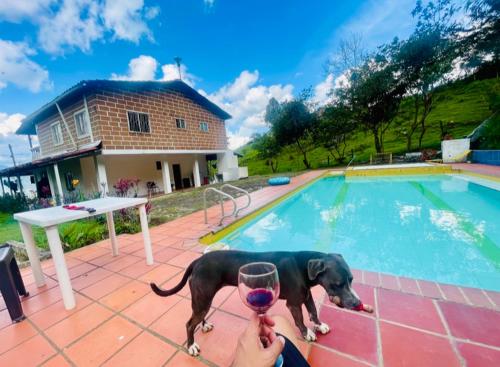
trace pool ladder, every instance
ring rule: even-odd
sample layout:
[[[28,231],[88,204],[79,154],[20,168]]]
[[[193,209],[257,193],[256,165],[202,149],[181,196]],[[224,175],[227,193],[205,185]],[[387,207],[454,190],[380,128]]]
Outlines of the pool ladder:
[[[219,195],[220,206],[222,215],[219,224],[221,226],[224,219],[232,216],[237,217],[241,211],[247,208],[251,205],[251,197],[247,191],[243,189],[230,184],[223,184],[219,189],[213,188],[215,187],[210,187],[204,190],[203,196],[204,214],[205,224],[208,224],[207,207],[206,195],[210,191],[212,191]],[[248,200],[247,204],[239,209],[234,197],[226,192],[223,192],[225,188],[233,189],[242,193],[247,196]],[[230,199],[233,204],[233,211],[229,214],[225,214],[224,205],[224,197]]]

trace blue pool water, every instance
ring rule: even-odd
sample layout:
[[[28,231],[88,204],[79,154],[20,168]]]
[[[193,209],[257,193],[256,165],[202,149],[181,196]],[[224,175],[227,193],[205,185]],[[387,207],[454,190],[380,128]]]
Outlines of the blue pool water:
[[[500,291],[500,192],[465,180],[455,176],[393,176],[395,177],[346,179],[342,177],[329,177],[321,179],[231,233],[221,240],[232,248],[251,251],[306,250],[341,253],[351,267],[440,282]]]

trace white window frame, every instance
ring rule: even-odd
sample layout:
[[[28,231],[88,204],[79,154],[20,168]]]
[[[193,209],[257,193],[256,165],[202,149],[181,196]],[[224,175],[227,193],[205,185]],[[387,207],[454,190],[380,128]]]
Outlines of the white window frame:
[[[127,122],[127,124],[129,132],[133,133],[142,134],[151,134],[152,132],[152,128],[151,123],[150,114],[146,112],[131,110],[126,110]],[[148,116],[148,122],[149,130],[148,132],[144,131],[138,131],[132,130],[130,129],[129,112],[141,114],[144,114]]]
[[[90,128],[91,130],[90,122],[87,115],[85,108],[82,109],[78,111],[76,111],[73,115],[73,119],[74,121],[76,134],[78,138],[84,138],[90,136]],[[78,124],[76,118],[77,114],[78,116],[79,114],[83,114],[85,125],[87,130],[85,134],[79,134],[78,128]]]
[[[209,132],[209,127],[208,122],[202,121],[201,121],[199,125],[200,131],[205,132]],[[202,126],[206,126],[206,129],[203,129]]]
[[[57,121],[50,124],[50,131],[53,145],[55,146],[59,146],[64,144],[64,138],[63,134],[61,121]],[[56,143],[54,140],[54,132],[53,127],[55,126],[57,125],[59,126],[60,138],[60,142]]]
[[[184,118],[176,117],[175,120],[176,128],[179,129],[186,130],[187,128],[187,124]],[[179,120],[183,121],[184,125],[184,127],[179,127],[177,123],[178,119]]]

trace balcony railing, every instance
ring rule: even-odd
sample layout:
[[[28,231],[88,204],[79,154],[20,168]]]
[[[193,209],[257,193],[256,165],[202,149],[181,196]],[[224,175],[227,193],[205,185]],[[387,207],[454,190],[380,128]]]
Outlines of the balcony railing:
[[[32,161],[33,161],[37,160],[41,158],[41,153],[40,146],[35,147],[31,148],[32,156]]]

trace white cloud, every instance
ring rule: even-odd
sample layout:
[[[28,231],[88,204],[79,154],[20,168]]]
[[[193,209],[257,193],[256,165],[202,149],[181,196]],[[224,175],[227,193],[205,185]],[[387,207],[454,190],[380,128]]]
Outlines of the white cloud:
[[[215,0],[203,0],[205,5],[210,8],[214,6],[215,2]]]
[[[327,104],[332,98],[331,93],[334,87],[335,81],[333,74],[328,74],[324,81],[321,82],[314,87],[314,92],[313,101],[320,106]]]
[[[103,9],[103,17],[106,28],[113,31],[115,38],[130,41],[136,43],[144,36],[152,40],[152,34],[143,18],[152,19],[159,14],[159,7],[145,8],[143,0],[123,0],[119,1],[113,0],[106,0]]]
[[[12,145],[17,163],[29,162],[31,159],[31,153],[30,151],[27,137],[23,135],[15,135],[14,133],[20,125],[21,121],[25,116],[19,113],[9,114],[0,111],[0,169],[12,166],[12,162],[8,146],[10,144]]]
[[[52,86],[49,80],[49,74],[47,70],[30,59],[36,52],[25,43],[21,42],[13,42],[0,39],[0,89],[4,88],[9,84],[13,84],[21,88],[26,88],[33,92],[37,92],[43,89],[48,89]]]
[[[123,40],[137,43],[144,37],[152,41],[153,35],[146,21],[151,20],[158,16],[160,10],[158,6],[148,7],[144,5],[144,0],[42,0],[21,1],[17,0],[1,0],[0,5],[0,19],[16,22],[26,20],[38,27],[38,44],[45,52],[55,55],[61,55],[68,51],[79,49],[85,52],[90,52],[93,42],[105,39],[107,35],[111,35],[111,40]]]
[[[163,75],[161,79],[162,81],[166,81],[175,80],[179,79],[179,75],[178,68],[176,64],[164,64],[161,68]],[[186,65],[182,64],[180,65],[182,79],[185,83],[192,87],[194,87],[196,79],[197,79],[194,75],[189,73]]]
[[[2,0],[0,3],[0,18],[5,20],[14,22],[18,22],[24,19],[33,17],[48,11],[51,4],[52,4],[57,0],[31,0],[27,1],[11,0]]]
[[[285,101],[293,98],[293,87],[291,84],[283,85],[279,84],[268,86],[258,84],[259,78],[259,73],[257,70],[253,71],[244,70],[240,74],[233,82],[227,84],[214,93],[210,94],[200,91],[204,95],[232,115],[233,118],[227,121],[229,144],[231,149],[235,149],[249,141],[252,134],[266,130],[267,128],[264,118],[266,107],[269,101],[273,97],[279,101]]]
[[[132,59],[129,63],[128,67],[128,71],[126,75],[119,75],[114,73],[110,76],[112,80],[154,80],[158,64],[157,60],[150,56],[144,55],[140,55],[139,57]]]
[[[79,49],[85,52],[90,52],[92,42],[93,42],[103,37],[104,29],[99,20],[101,9],[100,4],[87,0],[65,0],[55,14],[51,14],[41,15],[37,22],[39,22],[39,27],[38,40],[41,48],[46,52],[52,54],[63,54],[66,50]]]

